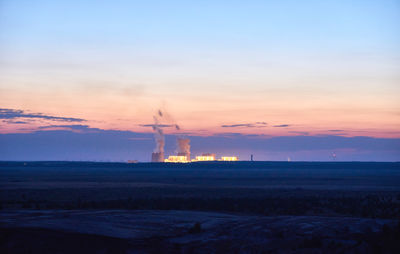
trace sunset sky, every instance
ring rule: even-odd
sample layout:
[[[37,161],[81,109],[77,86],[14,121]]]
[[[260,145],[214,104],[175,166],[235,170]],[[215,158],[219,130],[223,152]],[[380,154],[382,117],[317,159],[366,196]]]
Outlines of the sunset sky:
[[[43,151],[52,150],[51,142],[45,140],[64,139],[66,135],[79,135],[81,141],[96,133],[105,133],[98,138],[115,135],[125,143],[129,138],[128,151],[108,148],[101,153],[92,146],[87,148],[84,155],[78,148],[77,155],[63,156],[75,148],[70,138],[65,140],[65,151],[61,148],[48,159],[89,160],[125,160],[134,157],[145,161],[152,150],[151,127],[145,126],[153,123],[153,117],[160,108],[165,114],[162,123],[168,125],[179,124],[181,130],[165,126],[164,131],[171,135],[187,135],[193,138],[192,148],[213,150],[218,139],[236,140],[237,144],[219,150],[244,156],[254,153],[261,159],[284,160],[289,156],[299,160],[329,160],[332,152],[339,153],[344,160],[400,160],[400,2],[395,0],[369,1],[217,1],[78,1],[2,0],[0,4],[0,151],[0,160],[46,159],[45,155],[33,157],[27,154],[38,144],[46,144]],[[302,142],[329,145],[310,149],[296,149]],[[260,143],[282,140],[267,149]],[[346,140],[346,145],[338,145],[330,139]],[[105,138],[101,146],[117,145]],[[279,146],[294,144],[282,152]],[[360,137],[370,141],[360,145]],[[371,150],[362,150],[371,145]]]

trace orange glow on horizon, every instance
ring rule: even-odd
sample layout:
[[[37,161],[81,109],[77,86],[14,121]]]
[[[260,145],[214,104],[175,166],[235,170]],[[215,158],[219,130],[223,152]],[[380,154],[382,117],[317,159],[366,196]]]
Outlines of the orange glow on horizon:
[[[227,133],[238,133],[246,135],[284,136],[307,135],[322,135],[361,136],[392,138],[400,138],[400,110],[391,95],[374,98],[369,95],[344,95],[335,101],[327,97],[308,100],[306,95],[301,94],[297,97],[290,95],[257,93],[251,94],[244,92],[240,98],[235,94],[218,94],[192,96],[183,94],[170,96],[169,103],[165,103],[169,113],[173,117],[163,124],[179,124],[181,131],[173,128],[164,128],[165,134],[175,134],[186,133],[190,135],[209,136]],[[152,132],[151,128],[141,126],[141,124],[151,124],[153,115],[163,99],[150,93],[133,100],[121,93],[107,95],[107,91],[79,94],[75,94],[68,91],[63,92],[40,89],[23,91],[15,88],[0,94],[1,108],[20,109],[28,112],[86,119],[79,123],[36,120],[30,121],[25,124],[14,124],[3,119],[0,123],[0,133],[24,133],[39,130],[40,126],[59,125],[72,125],[77,124],[86,125],[90,128],[97,128],[107,130],[118,130],[145,133]],[[253,124],[258,122],[267,122],[265,126],[243,127],[221,127],[225,125],[246,124]],[[67,126],[55,128],[68,130]],[[273,127],[282,125],[287,125],[287,127]]]

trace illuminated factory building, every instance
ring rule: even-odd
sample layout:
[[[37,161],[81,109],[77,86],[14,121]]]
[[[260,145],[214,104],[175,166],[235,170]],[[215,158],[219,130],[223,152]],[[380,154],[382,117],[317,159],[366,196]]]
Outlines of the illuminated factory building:
[[[207,153],[208,154],[202,154],[202,156],[196,156],[196,158],[191,161],[215,161],[216,159],[216,158],[215,154],[211,154]]]
[[[191,160],[186,156],[182,155],[173,156],[175,155],[173,155],[164,160],[164,162],[175,163],[186,163],[193,162],[212,161],[238,161],[238,157],[236,156],[224,156],[220,158],[222,159],[217,160],[215,154],[204,154],[200,156],[196,156],[196,158]]]
[[[164,162],[181,163],[186,163],[190,162],[187,157],[188,156],[181,155],[177,155],[179,156],[169,156],[166,160],[165,158]]]
[[[202,162],[211,161],[238,161],[238,157],[234,156],[224,156],[219,159],[217,159],[215,154],[209,153],[204,153],[200,156],[197,156],[193,159],[191,159],[190,144],[190,140],[187,138],[183,138],[181,137],[177,139],[177,150],[178,150],[176,155],[170,155],[168,158],[164,159],[164,140],[163,138],[156,140],[157,142],[156,152],[153,151],[151,161],[154,162],[178,163]]]
[[[234,156],[224,156],[219,160],[224,161],[238,161],[238,157]]]

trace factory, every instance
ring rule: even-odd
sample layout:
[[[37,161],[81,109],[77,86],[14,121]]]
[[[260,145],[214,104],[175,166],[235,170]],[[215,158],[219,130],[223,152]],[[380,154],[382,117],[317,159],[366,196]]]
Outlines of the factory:
[[[205,154],[200,155],[202,156],[197,156],[195,157],[195,161],[215,161],[216,159],[216,155],[214,154],[207,153]]]
[[[186,138],[178,138],[177,141],[178,146],[178,150],[177,155],[171,155],[167,157],[169,158],[164,159],[164,152],[153,152],[152,155],[151,161],[154,162],[178,163],[203,162],[206,161],[238,161],[238,156],[223,156],[219,159],[217,159],[216,155],[211,153],[205,153],[199,156],[197,156],[193,159],[191,159],[190,146],[190,140]]]
[[[174,156],[176,155],[172,155],[165,159],[164,162],[179,163],[199,162],[210,161],[238,161],[238,157],[236,156],[223,156],[219,159],[216,159],[215,155],[211,156],[205,155],[197,156],[193,159],[188,158],[187,156],[180,155]],[[158,161],[156,162],[161,162],[159,161]]]
[[[154,124],[150,126],[152,126],[154,132],[154,136],[156,144],[154,151],[151,157],[151,162],[156,162],[179,163],[199,162],[210,161],[238,161],[238,157],[234,156],[223,156],[219,159],[217,159],[215,154],[207,153],[202,154],[201,156],[197,156],[193,159],[191,159],[190,146],[190,139],[182,137],[177,137],[177,155],[170,155],[165,160],[164,152],[165,140],[164,133],[162,129],[162,125],[160,122],[160,118],[164,117],[164,113],[159,110],[157,115],[153,116],[154,120]],[[180,128],[177,124],[173,124],[178,131]]]
[[[238,161],[238,157],[236,156],[225,156],[221,157],[220,161]]]
[[[179,155],[176,156],[172,155],[173,156],[169,156],[166,160],[165,158],[164,162],[181,163],[185,163],[192,162],[188,158],[187,156]]]

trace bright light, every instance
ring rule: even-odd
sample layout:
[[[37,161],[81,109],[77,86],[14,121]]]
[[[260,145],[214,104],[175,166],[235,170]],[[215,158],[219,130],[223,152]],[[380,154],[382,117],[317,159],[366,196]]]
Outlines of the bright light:
[[[191,161],[188,161],[187,156],[169,156],[168,159],[165,159],[165,162],[180,163],[187,163]]]
[[[219,160],[224,161],[238,161],[238,157],[236,156],[224,156]]]
[[[196,158],[191,161],[214,161],[216,160],[215,155],[211,154],[213,155],[208,155],[196,156]]]
[[[179,155],[176,156],[172,155],[165,159],[164,162],[173,163],[187,163],[191,162],[210,161],[217,161],[216,157],[215,154],[204,154],[201,156],[196,156],[196,158],[190,161],[187,156]],[[238,157],[236,156],[222,156],[218,161],[238,161]]]

